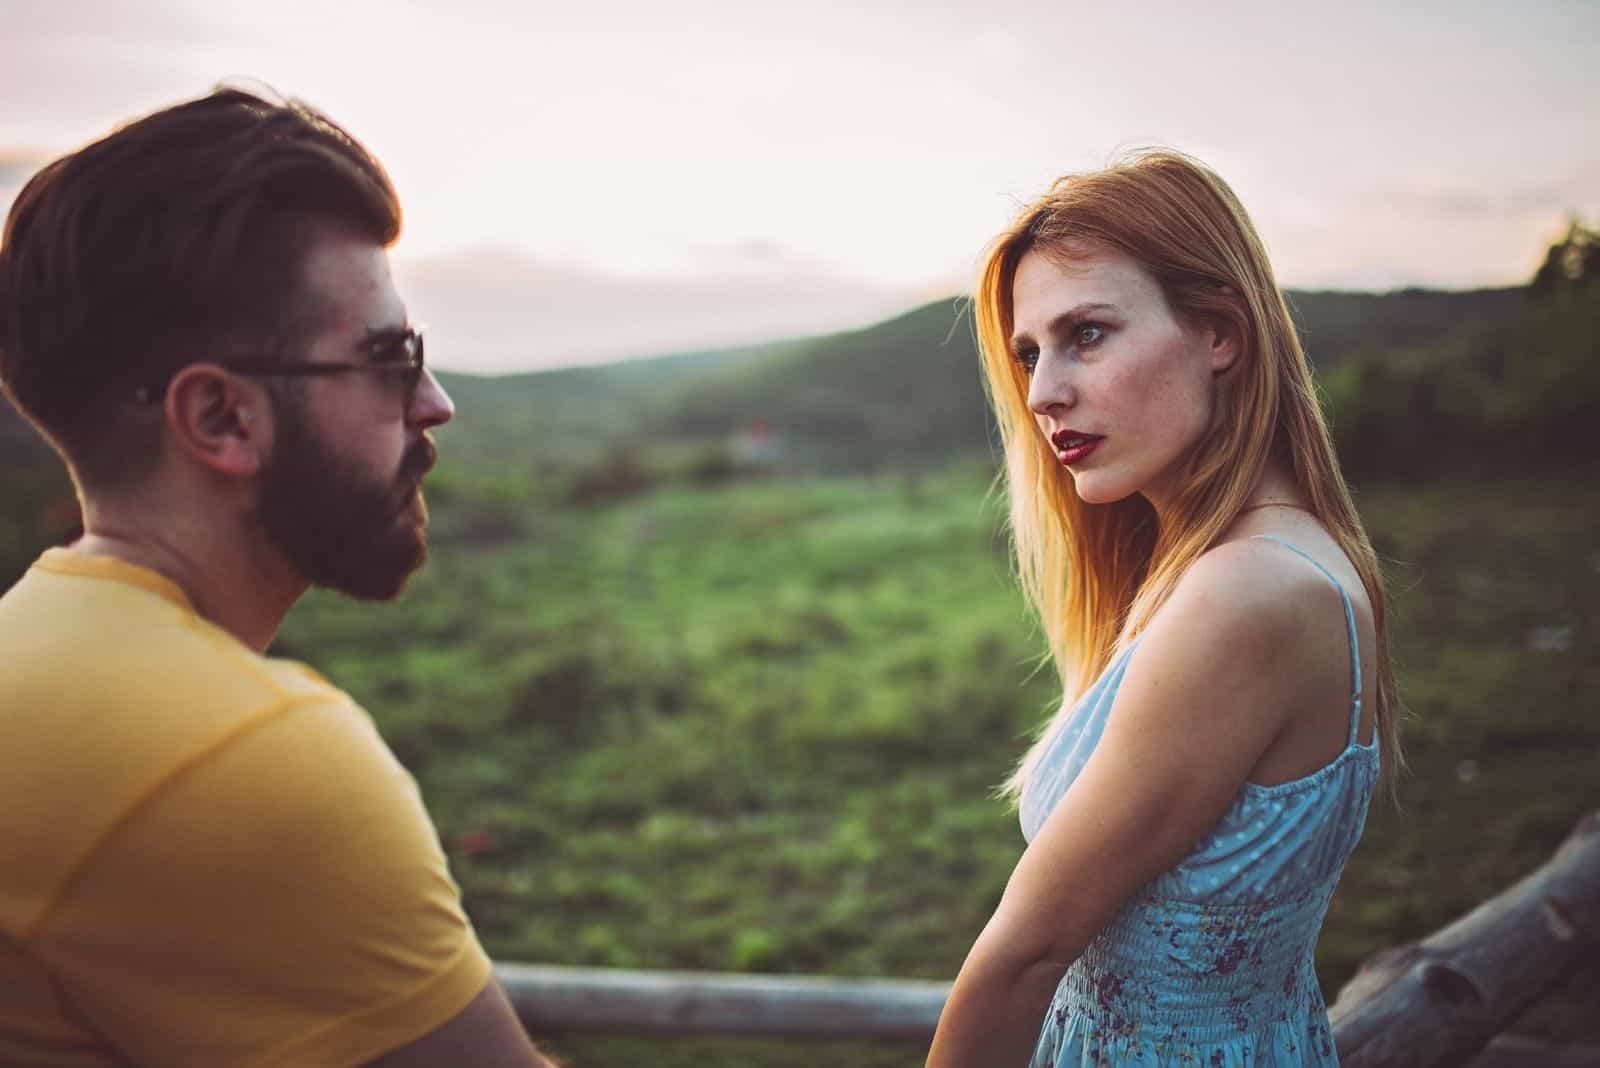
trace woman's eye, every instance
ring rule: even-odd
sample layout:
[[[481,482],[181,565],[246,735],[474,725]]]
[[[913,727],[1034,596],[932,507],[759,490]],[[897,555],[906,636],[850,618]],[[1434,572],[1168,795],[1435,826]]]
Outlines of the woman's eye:
[[[1032,374],[1036,367],[1039,355],[1037,350],[1021,350],[1014,353],[1015,358],[1025,374]]]
[[[1083,346],[1095,344],[1105,336],[1105,329],[1101,324],[1093,323],[1085,323],[1078,326],[1074,332],[1074,337],[1077,344]]]

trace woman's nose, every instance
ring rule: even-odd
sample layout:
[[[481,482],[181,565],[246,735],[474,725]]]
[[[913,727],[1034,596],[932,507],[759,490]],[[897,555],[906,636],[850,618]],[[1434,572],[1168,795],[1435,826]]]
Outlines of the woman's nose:
[[[1070,409],[1076,402],[1076,393],[1061,360],[1049,358],[1041,353],[1030,380],[1027,400],[1030,409],[1039,415],[1048,415],[1055,411]]]

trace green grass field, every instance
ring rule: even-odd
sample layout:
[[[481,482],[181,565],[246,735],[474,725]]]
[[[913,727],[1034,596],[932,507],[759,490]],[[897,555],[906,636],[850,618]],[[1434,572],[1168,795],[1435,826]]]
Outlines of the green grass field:
[[[990,796],[1050,704],[1054,684],[1012,583],[987,472],[666,488],[604,509],[560,507],[555,492],[455,479],[447,463],[436,496],[436,557],[398,606],[372,607],[315,594],[293,612],[276,651],[309,660],[362,700],[421,783],[486,946],[497,959],[646,968],[736,970],[949,979],[993,907],[1023,844],[1013,814]],[[1412,773],[1402,781],[1399,810],[1378,806],[1336,898],[1318,955],[1329,998],[1366,954],[1434,929],[1539,864],[1584,811],[1599,807],[1600,512],[1587,482],[1575,477],[1367,489],[1357,500],[1393,576],[1395,657],[1409,708],[1406,735]],[[578,1065],[916,1065],[923,1049],[850,1045],[789,1047],[740,1040],[556,1040]],[[1524,1021],[1535,1033],[1596,1036],[1593,972]]]

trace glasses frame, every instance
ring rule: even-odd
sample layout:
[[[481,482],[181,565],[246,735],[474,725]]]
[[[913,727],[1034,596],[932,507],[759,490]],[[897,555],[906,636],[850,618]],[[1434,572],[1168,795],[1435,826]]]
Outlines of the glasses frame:
[[[377,352],[399,347],[405,352],[405,359],[374,362],[356,362],[352,361],[324,362],[299,361],[281,362],[252,361],[219,363],[220,367],[230,372],[246,375],[273,376],[329,376],[353,373],[404,374],[405,409],[410,410],[426,369],[422,327],[408,327],[403,330],[368,343],[369,351]],[[142,403],[152,403],[164,392],[166,382],[157,387],[143,387],[136,391],[136,399]]]

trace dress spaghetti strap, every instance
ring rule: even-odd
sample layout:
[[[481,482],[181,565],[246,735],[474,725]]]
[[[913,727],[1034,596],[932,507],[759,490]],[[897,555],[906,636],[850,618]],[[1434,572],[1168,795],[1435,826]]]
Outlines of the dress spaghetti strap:
[[[1361,703],[1363,687],[1358,633],[1352,601],[1344,587],[1326,567],[1305,551],[1279,536],[1268,534],[1251,535],[1252,540],[1267,540],[1277,543],[1308,562],[1327,578],[1340,595],[1346,620],[1350,649],[1352,682],[1353,686],[1351,722],[1346,746],[1358,744],[1362,707]]]

